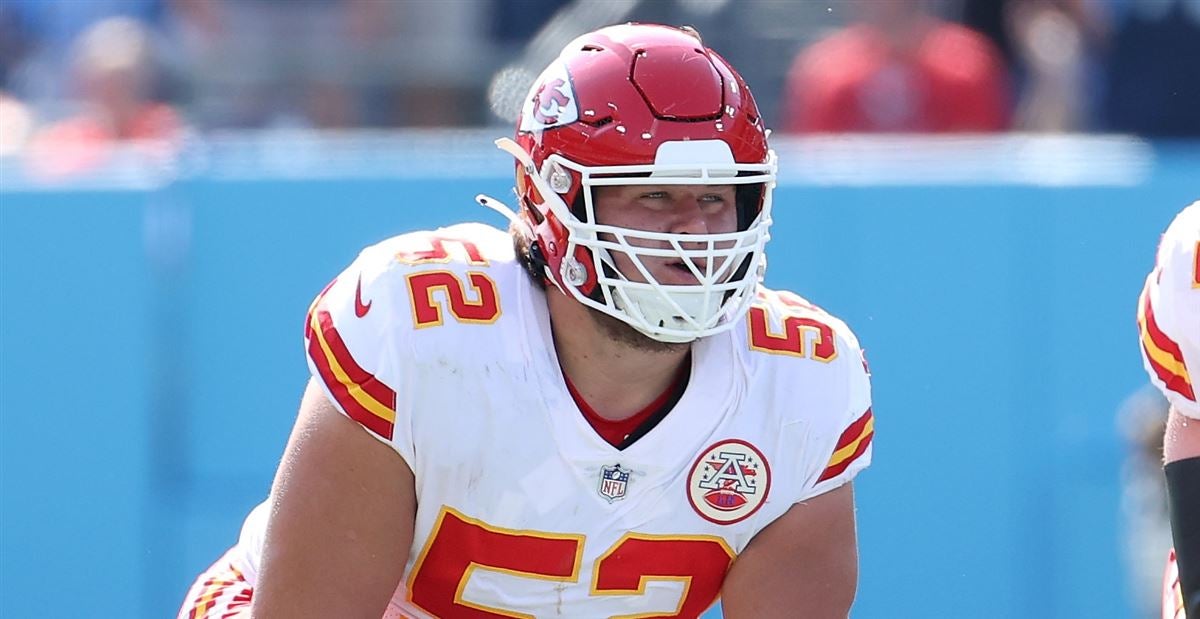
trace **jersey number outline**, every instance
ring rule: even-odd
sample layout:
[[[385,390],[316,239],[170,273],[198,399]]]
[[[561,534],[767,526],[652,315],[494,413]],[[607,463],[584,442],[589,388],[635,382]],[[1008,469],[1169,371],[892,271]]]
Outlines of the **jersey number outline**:
[[[586,536],[496,527],[443,505],[433,530],[420,554],[407,583],[408,597],[411,602],[435,616],[477,619],[515,618],[532,619],[531,615],[470,602],[463,597],[469,579],[476,570],[499,572],[519,577],[568,583],[578,582]],[[665,619],[669,617],[697,617],[716,601],[726,572],[736,555],[721,537],[702,535],[657,535],[626,533],[597,559],[589,592],[592,596],[643,595],[650,580],[672,580],[684,583],[680,600],[673,614],[645,613],[615,616],[609,619]]]
[[[445,305],[457,322],[472,324],[492,324],[501,316],[497,284],[483,272],[467,271],[466,277],[472,292],[473,300],[468,298],[467,285],[459,275],[450,271],[439,270],[412,273],[405,276],[410,295],[413,320],[415,328],[425,328],[444,324],[443,303],[434,299],[434,292],[441,291],[445,297]]]
[[[1194,263],[1193,270],[1193,277],[1192,288],[1200,288],[1200,241],[1197,241],[1194,249],[1193,258]]]
[[[489,262],[474,242],[463,238],[432,233],[419,233],[405,239],[405,247],[395,253],[395,259],[400,262],[411,265],[417,265],[437,263],[449,263],[452,259],[451,254],[452,248],[457,248],[460,254],[466,258],[465,263],[474,266],[489,266]],[[420,240],[428,244],[428,249],[415,247]]]
[[[775,301],[789,308],[783,319],[783,333],[776,333],[772,331],[766,306],[755,304],[750,308],[747,319],[751,349],[759,351],[808,358],[827,363],[837,357],[836,339],[832,327],[825,322],[814,317],[822,315],[823,311],[798,297],[785,292],[770,292]],[[760,292],[760,299],[766,299],[766,293]],[[806,344],[811,336],[813,340],[811,347]]]
[[[413,273],[406,276],[415,328],[425,328],[444,324],[443,303],[434,300],[433,292],[440,291],[445,295],[445,304],[458,323],[489,324],[496,321],[501,313],[498,297],[498,287],[484,272],[468,270],[465,283],[460,275],[448,270],[432,270]],[[473,266],[488,266],[489,262],[474,242],[463,238],[427,233],[406,240],[405,246],[393,256],[398,261],[409,265],[444,264],[452,262],[451,249],[456,249],[465,259],[466,264]],[[467,290],[468,285],[472,288],[474,300],[468,299]]]

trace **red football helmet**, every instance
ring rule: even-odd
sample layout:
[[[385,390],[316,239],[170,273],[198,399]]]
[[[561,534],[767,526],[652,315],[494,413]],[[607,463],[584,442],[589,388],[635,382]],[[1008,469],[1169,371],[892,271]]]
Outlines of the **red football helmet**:
[[[523,107],[515,141],[502,138],[496,144],[516,157],[516,190],[520,201],[519,216],[530,235],[531,248],[552,283],[581,302],[624,321],[659,341],[682,342],[728,329],[747,311],[763,273],[776,165],[758,109],[743,79],[716,53],[704,47],[695,31],[651,24],[626,24],[603,28],[573,40],[536,80]],[[593,209],[592,186],[634,184],[735,185],[738,197],[738,231],[724,234],[687,234],[657,233],[597,224]],[[694,285],[658,284],[640,259],[649,256],[680,258],[699,282]],[[631,281],[613,265],[614,252],[625,253],[647,282]]]

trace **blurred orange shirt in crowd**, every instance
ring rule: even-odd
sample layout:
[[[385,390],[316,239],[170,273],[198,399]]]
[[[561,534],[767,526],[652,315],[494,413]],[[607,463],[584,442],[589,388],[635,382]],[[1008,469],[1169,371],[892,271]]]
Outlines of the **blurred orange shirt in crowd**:
[[[30,145],[32,171],[40,177],[54,178],[86,173],[104,165],[112,154],[117,144],[126,142],[144,155],[167,155],[174,147],[183,127],[180,117],[172,106],[162,103],[145,103],[119,126],[100,115],[82,114],[53,124],[36,133]]]
[[[800,54],[789,71],[783,106],[785,132],[993,132],[1008,128],[1010,111],[1006,69],[999,53],[985,37],[963,26],[937,20],[930,25],[907,51],[891,43],[883,33],[868,25],[853,25],[811,46]]]

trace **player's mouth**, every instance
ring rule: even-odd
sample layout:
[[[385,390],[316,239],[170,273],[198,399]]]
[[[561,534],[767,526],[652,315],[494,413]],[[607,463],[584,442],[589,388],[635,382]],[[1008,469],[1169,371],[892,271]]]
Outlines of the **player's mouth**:
[[[694,284],[699,281],[695,274],[685,261],[681,260],[676,260],[667,263],[668,270],[671,275],[671,281],[665,283],[679,284],[683,285],[690,284]],[[704,274],[706,267],[706,261],[698,261],[693,263],[696,269]]]

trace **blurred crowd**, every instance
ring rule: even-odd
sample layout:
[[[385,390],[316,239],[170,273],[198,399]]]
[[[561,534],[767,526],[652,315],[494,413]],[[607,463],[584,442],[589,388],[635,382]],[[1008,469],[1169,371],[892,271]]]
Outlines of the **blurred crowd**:
[[[1163,562],[1172,544],[1166,485],[1163,473],[1163,438],[1169,406],[1165,398],[1151,384],[1146,384],[1125,399],[1118,410],[1117,423],[1126,448],[1121,468],[1120,520],[1122,543],[1122,557],[1129,576],[1129,592],[1136,619],[1156,619],[1162,617],[1161,603]]]
[[[0,155],[67,149],[47,167],[69,171],[102,160],[105,145],[116,141],[169,142],[185,133],[244,128],[458,127],[510,124],[533,74],[575,35],[604,24],[631,20],[689,24],[746,75],[769,125],[783,132],[1128,132],[1153,137],[1200,137],[1200,0],[437,0],[4,0],[0,5]]]

